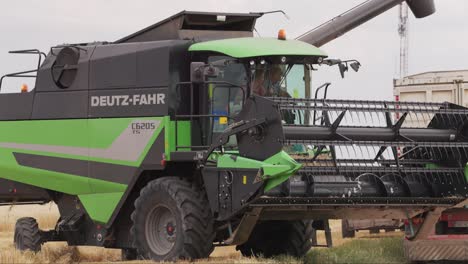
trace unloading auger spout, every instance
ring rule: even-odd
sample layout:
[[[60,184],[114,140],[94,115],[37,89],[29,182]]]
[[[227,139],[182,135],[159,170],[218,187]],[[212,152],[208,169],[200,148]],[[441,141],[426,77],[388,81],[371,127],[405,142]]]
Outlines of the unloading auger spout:
[[[405,0],[369,0],[344,13],[300,36],[297,39],[318,47],[322,46],[359,26],[394,7],[406,1]],[[416,18],[423,18],[433,14],[435,11],[435,5],[433,0],[407,0],[406,2],[409,6]]]

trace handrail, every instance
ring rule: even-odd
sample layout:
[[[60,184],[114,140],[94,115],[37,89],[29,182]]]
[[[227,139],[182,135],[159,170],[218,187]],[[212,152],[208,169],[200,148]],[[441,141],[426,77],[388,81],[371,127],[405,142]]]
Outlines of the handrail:
[[[1,90],[4,78],[13,78],[11,77],[18,78],[36,78],[38,74],[34,75],[29,75],[27,74],[36,72],[37,73],[42,63],[42,57],[44,57],[44,61],[46,59],[47,55],[43,52],[37,49],[28,49],[24,50],[16,50],[10,51],[7,53],[12,54],[21,54],[34,55],[38,55],[38,58],[37,67],[35,70],[31,70],[12,73],[4,75],[0,78],[0,92],[2,91]]]
[[[176,89],[184,85],[190,85],[190,114],[178,115],[177,113],[178,111],[176,110],[174,115],[176,124],[175,125],[175,134],[178,135],[178,118],[190,118],[192,124],[194,118],[210,118],[212,119],[221,117],[225,117],[232,120],[232,116],[225,115],[205,114],[200,114],[194,115],[194,103],[193,86],[193,82],[180,82],[176,84]],[[210,81],[202,83],[205,85],[212,84],[223,85],[227,85],[215,88],[226,88],[224,89],[240,88],[242,92],[243,101],[246,97],[245,87],[229,82],[223,81]],[[176,135],[175,142],[176,150],[180,148],[188,148],[185,146],[178,146],[178,138]],[[206,148],[210,147],[207,144]],[[227,110],[230,112],[230,109]],[[200,147],[202,146],[197,146]]]
[[[28,75],[26,74],[36,72],[39,70],[32,70],[28,71],[25,71],[8,74],[5,75],[0,78],[0,93],[1,91],[1,90],[4,78],[12,78],[10,77],[19,78],[35,78],[37,77],[37,73],[36,75]]]
[[[7,53],[14,54],[27,54],[38,55],[38,64],[37,69],[39,69],[42,62],[42,56],[44,56],[44,60],[45,59],[47,55],[43,52],[37,49],[29,49],[25,50],[20,50],[10,51]]]
[[[318,94],[320,90],[324,89],[324,93],[323,102],[324,104],[326,99],[327,99],[328,89],[331,84],[331,83],[328,82],[320,86],[316,89],[315,96],[314,100],[318,100]],[[313,119],[313,123],[315,126],[317,110],[315,110],[314,113]],[[314,104],[315,108],[317,105],[317,104],[315,101]],[[323,122],[323,117],[322,120]],[[322,121],[321,123],[323,123]]]

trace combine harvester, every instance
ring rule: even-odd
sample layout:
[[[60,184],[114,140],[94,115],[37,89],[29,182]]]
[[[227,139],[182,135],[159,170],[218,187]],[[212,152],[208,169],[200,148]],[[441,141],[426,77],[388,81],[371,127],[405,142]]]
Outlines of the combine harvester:
[[[56,46],[46,55],[36,50],[16,51],[39,56],[38,70],[10,74],[5,77],[36,77],[36,86],[31,92],[0,95],[0,173],[0,200],[3,205],[55,202],[61,215],[54,230],[40,230],[34,218],[20,218],[16,224],[14,240],[17,249],[39,251],[42,244],[51,241],[66,241],[70,245],[87,245],[122,249],[124,259],[151,259],[155,260],[196,259],[208,257],[215,246],[236,245],[244,256],[261,255],[268,257],[285,254],[301,257],[311,248],[313,229],[328,219],[357,218],[423,219],[423,225],[432,225],[438,211],[463,207],[468,195],[465,171],[468,158],[468,109],[448,103],[424,103],[315,99],[311,99],[310,70],[327,65],[338,65],[343,75],[348,66],[357,70],[360,63],[326,59],[327,55],[312,44],[321,46],[403,1],[371,0],[295,40],[287,40],[283,31],[278,39],[253,38],[254,24],[263,13],[223,14],[184,12],[113,43],[94,43]],[[407,1],[419,18],[434,12],[432,0]],[[425,231],[412,232],[410,239],[418,239]]]

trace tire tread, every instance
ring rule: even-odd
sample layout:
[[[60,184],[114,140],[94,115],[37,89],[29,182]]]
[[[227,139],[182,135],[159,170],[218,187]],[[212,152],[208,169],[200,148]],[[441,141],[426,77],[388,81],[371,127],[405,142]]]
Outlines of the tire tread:
[[[28,250],[35,252],[40,252],[42,245],[42,236],[37,222],[35,218],[29,217],[25,217],[18,219],[15,225],[15,230],[14,241],[15,247],[19,250],[23,251]],[[21,241],[18,241],[17,239],[18,235],[22,237]]]
[[[138,255],[146,259],[151,258],[154,260],[163,260],[170,261],[180,259],[194,259],[207,258],[213,250],[213,241],[215,237],[215,232],[213,228],[213,220],[208,201],[204,190],[191,181],[173,177],[163,177],[150,182],[141,190],[140,195],[135,202],[135,209],[131,216],[133,223],[130,233],[133,238],[133,246],[138,250]],[[174,200],[182,215],[183,231],[182,229],[184,239],[182,248],[177,252],[176,256],[169,259],[160,259],[150,252],[145,252],[143,244],[143,239],[134,239],[143,236],[142,230],[135,225],[142,205],[148,202],[152,194],[161,191],[165,191]]]
[[[303,258],[312,247],[312,237],[314,234],[312,225],[312,221],[269,221],[258,224],[251,235],[248,242],[237,247],[243,256],[251,257],[253,256],[274,257],[280,255],[289,255],[294,257]],[[264,242],[268,240],[267,244]]]

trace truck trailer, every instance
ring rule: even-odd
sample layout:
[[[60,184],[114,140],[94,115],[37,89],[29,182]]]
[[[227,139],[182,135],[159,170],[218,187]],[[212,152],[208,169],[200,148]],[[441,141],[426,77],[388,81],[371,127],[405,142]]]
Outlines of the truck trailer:
[[[460,208],[443,211],[437,220],[433,225],[427,227],[426,235],[415,241],[408,239],[404,239],[404,252],[408,260],[413,261],[437,261],[441,260],[464,261],[468,260],[468,208],[465,206]],[[448,102],[463,106],[468,106],[468,70],[455,70],[451,71],[438,71],[422,73],[413,75],[394,81],[394,93],[396,101],[442,102]],[[405,221],[405,229],[407,237],[411,237],[422,227],[422,222],[419,217],[414,219]]]

